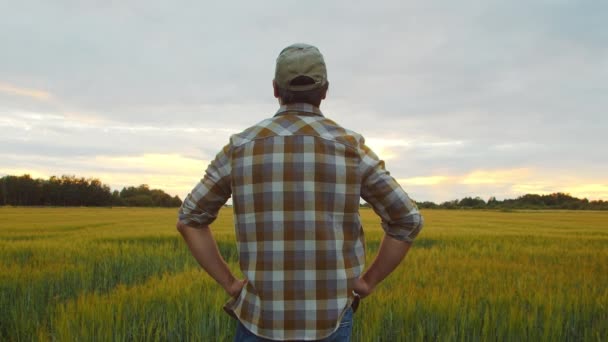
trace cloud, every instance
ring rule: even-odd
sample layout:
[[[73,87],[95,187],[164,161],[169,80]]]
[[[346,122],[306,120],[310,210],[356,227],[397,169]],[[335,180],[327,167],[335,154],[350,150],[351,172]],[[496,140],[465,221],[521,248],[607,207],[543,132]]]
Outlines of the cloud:
[[[424,140],[424,136],[417,139],[414,137],[410,140],[371,137],[366,139],[366,143],[382,160],[388,160],[399,159],[400,156],[404,154],[409,154],[409,152],[424,153],[427,155],[433,154],[450,153],[455,149],[462,147],[466,143],[463,141],[458,141]]]
[[[402,184],[415,185],[421,186],[438,185],[444,182],[449,181],[451,177],[445,176],[429,176],[427,177],[417,177],[402,179],[398,179],[397,181]]]
[[[127,171],[132,173],[147,174],[152,173],[173,175],[196,174],[201,175],[204,168],[208,162],[182,156],[175,154],[145,154],[134,156],[96,156],[91,162],[97,165],[106,165],[105,169],[109,171]]]
[[[177,154],[195,156],[201,159],[211,159],[221,147],[227,143],[230,135],[236,133],[236,129],[228,127],[220,127],[218,122],[208,126],[190,125],[186,123],[174,123],[170,125],[163,125],[156,123],[140,124],[110,121],[75,113],[58,114],[17,111],[8,111],[4,116],[0,116],[0,153],[27,156],[34,158],[41,156],[53,156],[69,158],[76,156],[162,154]]]
[[[469,185],[486,184],[503,184],[522,182],[530,177],[531,171],[527,169],[512,169],[510,170],[476,170],[464,176],[460,181],[461,184]]]
[[[36,89],[34,89],[19,87],[9,84],[4,83],[0,83],[0,93],[4,93],[9,95],[27,97],[35,100],[46,101],[52,99],[52,95],[48,92]]]

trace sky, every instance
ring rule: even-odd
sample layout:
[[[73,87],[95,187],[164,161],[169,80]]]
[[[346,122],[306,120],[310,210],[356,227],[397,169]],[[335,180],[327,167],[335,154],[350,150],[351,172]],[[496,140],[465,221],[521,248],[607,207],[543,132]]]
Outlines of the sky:
[[[99,179],[113,189],[144,184],[184,198],[203,175],[208,163],[232,135],[274,114],[279,107],[271,89],[276,57],[283,47],[299,41],[317,46],[325,57],[330,85],[328,96],[321,106],[324,115],[365,137],[367,143],[386,163],[387,168],[414,200],[440,202],[467,197],[515,198],[527,193],[566,192],[581,198],[608,200],[608,29],[608,2],[604,1],[305,1],[130,1],[92,0],[20,1],[0,0],[0,176],[29,174],[41,178],[62,174]]]

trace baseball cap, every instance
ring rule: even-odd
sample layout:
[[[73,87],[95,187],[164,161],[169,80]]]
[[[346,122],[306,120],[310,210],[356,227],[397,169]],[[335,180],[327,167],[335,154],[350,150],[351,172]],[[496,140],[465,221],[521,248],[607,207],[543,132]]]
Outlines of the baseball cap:
[[[276,60],[275,81],[280,88],[295,91],[305,91],[319,88],[323,86],[327,83],[327,74],[326,67],[323,56],[317,48],[311,45],[300,43],[296,43],[283,49]],[[308,77],[312,79],[315,83],[307,84],[292,84],[293,80],[301,76]]]

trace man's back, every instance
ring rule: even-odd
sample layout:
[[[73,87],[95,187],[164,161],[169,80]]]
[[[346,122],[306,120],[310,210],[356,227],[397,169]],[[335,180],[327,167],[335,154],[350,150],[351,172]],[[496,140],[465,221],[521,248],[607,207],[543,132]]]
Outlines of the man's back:
[[[364,262],[364,240],[358,211],[361,195],[376,203],[376,208],[389,214],[387,218],[411,218],[411,224],[419,226],[419,220],[408,198],[395,189],[400,189],[384,169],[382,163],[364,144],[361,136],[345,129],[323,116],[317,107],[304,104],[281,106],[276,116],[235,135],[211,165],[206,176],[210,184],[203,183],[187,200],[202,206],[214,198],[223,204],[232,193],[240,267],[248,281],[247,288],[225,308],[237,316],[247,329],[259,336],[275,339],[318,339],[331,335],[353,299],[352,283],[361,273]],[[389,193],[393,196],[387,208],[379,200]],[[391,212],[391,208],[397,208],[402,212]],[[377,182],[384,182],[379,188]]]

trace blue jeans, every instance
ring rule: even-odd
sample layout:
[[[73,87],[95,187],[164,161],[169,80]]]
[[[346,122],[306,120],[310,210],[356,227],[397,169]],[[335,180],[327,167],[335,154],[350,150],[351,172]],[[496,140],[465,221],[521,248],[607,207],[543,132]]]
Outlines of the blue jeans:
[[[332,334],[326,338],[318,341],[325,342],[349,342],[351,337],[352,332],[353,320],[353,308],[348,308],[343,317],[338,329]],[[235,337],[234,342],[270,342],[274,340],[266,339],[259,337],[248,330],[239,322],[237,328]]]

